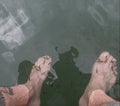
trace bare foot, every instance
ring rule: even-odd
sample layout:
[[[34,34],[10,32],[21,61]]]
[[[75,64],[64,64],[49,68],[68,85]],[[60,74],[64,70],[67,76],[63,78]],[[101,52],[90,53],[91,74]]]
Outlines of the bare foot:
[[[40,106],[40,93],[42,85],[42,84],[48,75],[49,70],[50,72],[51,62],[52,61],[51,58],[48,56],[44,56],[40,58],[35,62],[35,65],[34,65],[30,75],[30,77],[27,83],[26,84],[26,85],[30,91],[30,95],[31,99],[29,101],[29,105],[27,106]]]
[[[116,63],[116,59],[111,55],[107,52],[103,52],[96,61],[94,65],[93,66],[91,78],[89,83],[83,95],[80,99],[79,103],[80,105],[78,106],[90,106],[88,105],[89,103],[90,95],[91,95],[93,91],[98,90],[103,91],[104,93],[106,92],[115,84],[116,80],[117,73],[116,69],[117,69]]]
[[[96,85],[96,86],[98,90],[98,87],[97,87],[99,84],[99,87],[100,89],[106,91],[104,92],[108,92],[113,85],[115,84],[117,75],[117,68],[116,59],[111,55],[107,52],[103,52],[96,61],[93,67],[92,72],[91,81],[90,81],[91,83],[95,81],[95,82],[98,81],[99,83],[98,82],[97,86],[95,83],[94,86]],[[101,83],[101,87],[100,88],[100,83]]]

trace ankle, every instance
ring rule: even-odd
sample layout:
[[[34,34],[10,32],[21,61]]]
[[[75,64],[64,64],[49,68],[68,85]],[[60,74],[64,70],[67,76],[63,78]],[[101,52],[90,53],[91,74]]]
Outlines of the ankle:
[[[25,84],[25,85],[29,90],[30,97],[32,97],[34,94],[34,87],[30,81]]]

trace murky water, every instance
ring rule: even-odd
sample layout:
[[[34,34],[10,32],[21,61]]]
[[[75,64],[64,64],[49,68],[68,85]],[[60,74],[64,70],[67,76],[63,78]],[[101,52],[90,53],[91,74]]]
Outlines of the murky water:
[[[50,76],[53,78],[48,78],[45,82],[42,91],[41,98],[42,102],[42,106],[77,106],[79,97],[81,96],[89,80],[92,66],[97,57],[101,52],[105,50],[111,53],[119,60],[119,32],[119,23],[120,19],[119,12],[119,0],[95,0],[91,1],[79,0],[26,0],[1,0],[0,3],[0,68],[1,66],[0,75],[0,85],[14,85],[18,83],[24,83],[28,77],[32,64],[41,56],[46,55],[50,55],[53,59],[53,63]],[[120,96],[113,90],[119,88],[118,84],[111,90],[110,95],[114,97],[114,98],[118,98]]]

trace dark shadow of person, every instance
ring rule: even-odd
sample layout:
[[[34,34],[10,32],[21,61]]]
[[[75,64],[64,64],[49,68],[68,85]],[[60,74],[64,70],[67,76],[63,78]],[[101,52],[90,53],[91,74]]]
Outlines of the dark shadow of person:
[[[75,47],[71,47],[70,50],[69,50],[65,52],[60,54],[59,52],[58,56],[59,54],[59,60],[54,64],[52,68],[55,70],[58,76],[58,78],[53,84],[50,88],[50,86],[48,87],[44,85],[43,88],[41,96],[42,102],[41,106],[78,106],[78,102],[80,97],[83,93],[90,78],[90,74],[83,74],[76,65],[74,59],[78,57],[79,56],[79,52],[78,51]]]
[[[59,92],[61,92],[64,96],[65,97],[67,102],[67,106],[77,106],[78,104],[79,98],[82,94],[89,80],[90,76],[91,75],[84,74],[81,72],[80,71],[78,67],[76,65],[74,61],[74,59],[78,57],[79,56],[79,52],[78,51],[75,47],[71,47],[69,51],[65,52],[66,53],[59,54],[59,61],[57,61],[53,66],[53,70],[54,68],[57,74],[59,79],[58,80],[60,81],[58,81],[60,85],[61,88]]]
[[[19,84],[23,84],[27,82],[28,79],[33,65],[30,61],[26,60],[23,61],[19,64],[18,71],[19,72],[18,79],[17,83]]]

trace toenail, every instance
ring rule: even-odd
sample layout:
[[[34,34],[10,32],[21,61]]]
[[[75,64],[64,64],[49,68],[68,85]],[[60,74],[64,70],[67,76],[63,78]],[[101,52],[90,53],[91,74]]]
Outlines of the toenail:
[[[102,59],[97,59],[96,62],[105,62],[100,60]]]
[[[40,66],[33,65],[33,69],[37,69],[35,70],[39,71],[41,70]]]
[[[102,52],[102,54],[110,55],[110,53],[106,51]]]
[[[105,58],[105,63],[106,63],[109,57],[108,54]]]
[[[43,58],[47,60],[50,59],[49,56],[44,56]]]

